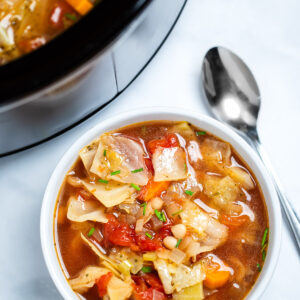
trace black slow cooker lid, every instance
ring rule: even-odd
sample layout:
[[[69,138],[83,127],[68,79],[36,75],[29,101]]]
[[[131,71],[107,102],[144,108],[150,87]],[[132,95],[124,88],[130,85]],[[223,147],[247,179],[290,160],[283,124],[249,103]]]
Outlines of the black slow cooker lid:
[[[37,50],[5,65],[0,67],[0,106],[15,102],[41,90],[67,75],[89,60],[111,43],[132,20],[139,15],[152,0],[104,0],[79,22],[44,46]]]

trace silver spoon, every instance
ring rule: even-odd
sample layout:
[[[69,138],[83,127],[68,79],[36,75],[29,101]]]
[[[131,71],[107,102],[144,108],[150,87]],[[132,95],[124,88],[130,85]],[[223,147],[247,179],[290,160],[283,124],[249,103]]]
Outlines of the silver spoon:
[[[221,121],[230,125],[254,147],[268,170],[272,178],[279,198],[295,237],[298,247],[300,251],[300,219],[292,205],[289,201],[284,193],[279,179],[274,171],[269,159],[260,141],[257,131],[257,121],[261,101],[258,87],[253,75],[244,62],[236,55],[228,49],[221,47],[216,47],[209,50],[205,56],[202,67],[201,77],[205,95],[209,106],[214,116]]]

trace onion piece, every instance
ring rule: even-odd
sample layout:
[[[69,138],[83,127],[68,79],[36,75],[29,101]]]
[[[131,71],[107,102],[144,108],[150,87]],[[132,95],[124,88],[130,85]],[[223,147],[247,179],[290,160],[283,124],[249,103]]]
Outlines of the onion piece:
[[[200,253],[201,251],[200,243],[193,241],[189,244],[189,245],[186,250],[186,254],[190,257],[193,257]]]
[[[82,187],[83,185],[81,179],[75,176],[67,176],[67,183],[71,185],[71,186],[78,187]]]
[[[157,258],[157,254],[154,252],[147,252],[143,254],[143,260],[146,261],[152,261],[152,262],[156,260]]]
[[[157,231],[163,227],[163,222],[156,217],[157,216],[152,216],[150,220],[152,227],[154,231]]]
[[[142,219],[138,219],[136,222],[135,231],[138,232],[139,232],[143,231],[144,220]]]
[[[186,255],[184,252],[177,248],[176,248],[172,250],[170,256],[169,255],[169,260],[170,260],[178,265],[180,265],[183,261],[185,259]]]
[[[179,249],[184,250],[186,249],[193,240],[190,236],[187,236],[184,238],[183,239],[179,246]]]
[[[179,204],[172,202],[174,203],[170,203],[172,204],[166,206],[165,209],[167,214],[169,218],[174,217],[174,216],[172,215],[177,213],[181,210],[181,206]]]
[[[167,259],[165,260],[169,259],[170,254],[170,250],[164,249],[160,249],[156,251],[157,256],[162,259]]]

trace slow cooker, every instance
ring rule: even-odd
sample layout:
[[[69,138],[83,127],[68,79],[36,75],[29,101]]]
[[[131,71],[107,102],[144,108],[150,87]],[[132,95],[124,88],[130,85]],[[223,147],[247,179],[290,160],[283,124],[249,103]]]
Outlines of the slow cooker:
[[[104,0],[79,22],[62,34],[39,49],[5,65],[0,67],[0,156],[10,154],[37,144],[52,138],[77,124],[102,108],[119,95],[135,78],[143,69],[155,54],[166,38],[176,22],[187,0]]]

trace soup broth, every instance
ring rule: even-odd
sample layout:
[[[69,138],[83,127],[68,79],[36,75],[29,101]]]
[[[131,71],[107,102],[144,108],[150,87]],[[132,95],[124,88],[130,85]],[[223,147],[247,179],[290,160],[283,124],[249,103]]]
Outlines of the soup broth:
[[[73,290],[87,299],[135,299],[139,300],[162,299],[187,299],[224,300],[244,299],[258,277],[266,257],[268,240],[268,216],[262,193],[254,174],[229,144],[208,133],[186,122],[169,122],[157,121],[136,124],[104,134],[81,150],[78,158],[66,176],[59,195],[55,215],[55,237],[61,265]]]

